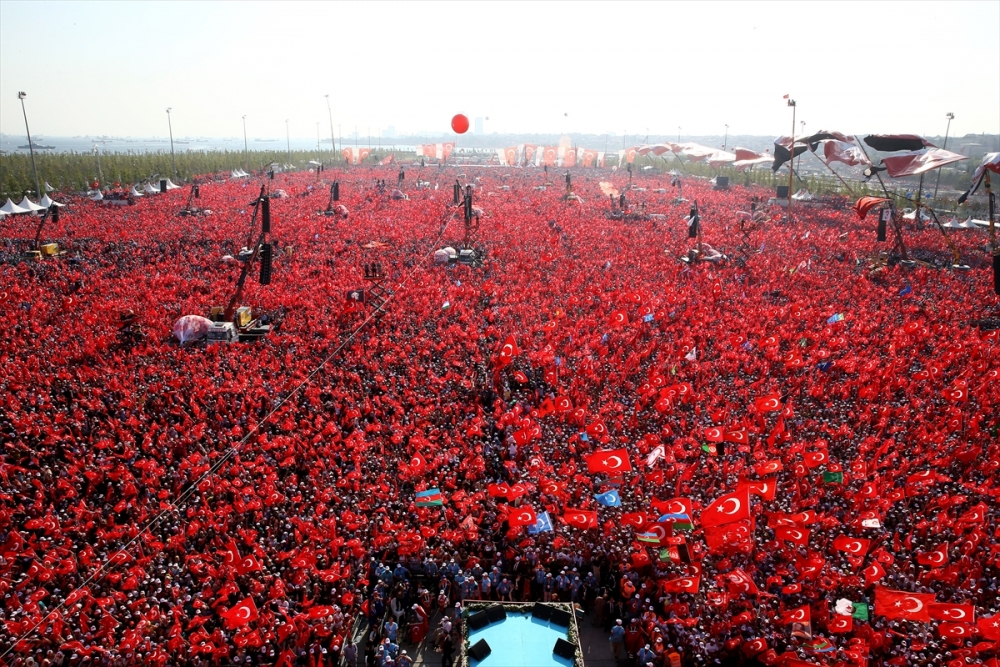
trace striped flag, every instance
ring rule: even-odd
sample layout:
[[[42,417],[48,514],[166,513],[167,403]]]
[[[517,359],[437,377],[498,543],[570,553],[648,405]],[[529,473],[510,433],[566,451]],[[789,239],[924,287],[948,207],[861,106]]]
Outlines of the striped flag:
[[[444,498],[437,487],[416,493],[415,504],[418,507],[442,506],[444,502]]]

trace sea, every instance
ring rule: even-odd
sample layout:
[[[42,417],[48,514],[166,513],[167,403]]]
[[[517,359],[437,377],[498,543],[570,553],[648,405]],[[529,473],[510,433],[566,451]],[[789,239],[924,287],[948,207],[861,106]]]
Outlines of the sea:
[[[148,138],[93,136],[60,137],[52,136],[33,136],[37,152],[72,153],[92,153],[97,150],[101,153],[169,153],[171,149],[169,138]],[[190,152],[223,151],[243,152],[246,148],[252,151],[283,151],[289,149],[296,151],[330,152],[330,139],[320,141],[318,150],[316,140],[292,138],[288,143],[285,139],[251,139],[244,144],[243,138],[221,138],[186,137],[173,139],[175,153]],[[371,144],[364,138],[355,143],[352,139],[345,139],[343,147],[361,146],[384,150],[397,150],[401,152],[415,152],[414,145],[396,144],[384,138],[380,141],[374,138]],[[0,149],[6,154],[28,153],[26,136],[0,135]],[[37,146],[54,147],[41,149]],[[342,147],[338,137],[337,146]]]

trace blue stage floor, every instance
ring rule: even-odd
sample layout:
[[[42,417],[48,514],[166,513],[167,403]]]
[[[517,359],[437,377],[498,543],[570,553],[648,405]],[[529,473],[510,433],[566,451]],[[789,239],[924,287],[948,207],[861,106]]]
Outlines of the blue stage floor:
[[[508,613],[506,620],[469,633],[469,645],[473,645],[481,639],[485,639],[492,650],[491,654],[481,661],[470,658],[471,667],[572,667],[574,661],[554,655],[553,648],[558,638],[568,640],[567,629],[535,618],[528,614]]]

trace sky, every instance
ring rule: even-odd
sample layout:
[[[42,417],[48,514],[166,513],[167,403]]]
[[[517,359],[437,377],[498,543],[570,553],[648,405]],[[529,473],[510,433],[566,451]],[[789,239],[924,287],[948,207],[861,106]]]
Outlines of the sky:
[[[1000,0],[973,2],[799,2],[531,3],[59,2],[0,0],[0,132],[24,137],[24,120],[16,93],[23,90],[33,136],[166,136],[168,106],[175,137],[242,137],[244,114],[249,138],[285,138],[285,119],[294,138],[330,137],[330,115],[338,136],[384,132],[449,134],[453,114],[485,118],[485,132],[649,135],[649,142],[703,135],[755,135],[788,134],[792,119],[782,95],[790,94],[807,131],[944,133],[948,111],[955,114],[950,134],[1000,133]]]

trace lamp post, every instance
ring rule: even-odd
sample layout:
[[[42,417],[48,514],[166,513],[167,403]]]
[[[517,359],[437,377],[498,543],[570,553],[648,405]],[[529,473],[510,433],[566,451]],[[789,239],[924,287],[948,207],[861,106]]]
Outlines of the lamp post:
[[[678,130],[677,141],[679,144],[680,140],[681,126],[678,126]]]
[[[800,134],[803,138],[806,136],[804,127],[805,129],[806,121],[799,121],[801,130]],[[793,161],[797,169],[798,163],[801,159],[801,154],[798,158],[794,158]],[[802,182],[800,177],[800,183]]]
[[[32,141],[28,124],[24,102],[26,96],[25,92],[18,92],[18,97],[21,102],[25,123],[32,166],[36,189],[36,197],[41,197],[40,188],[35,159]]]
[[[328,113],[331,135],[331,155],[333,159],[335,159],[336,153],[335,137],[333,129],[332,116],[332,112],[329,99],[329,94],[325,95],[327,101]]]
[[[725,130],[724,147],[724,151],[727,150],[728,142],[728,131],[729,125],[725,123]]]
[[[796,118],[797,104],[795,100],[786,95],[787,101],[787,105],[793,109],[793,113],[791,134],[789,150],[790,151],[789,166],[790,171],[788,189],[788,203],[787,210],[790,219],[792,206],[792,199],[791,195],[793,186],[794,168],[793,170],[795,122]]]
[[[950,129],[950,123],[955,117],[953,112],[949,112],[945,115],[948,120],[944,142],[942,149],[946,149],[948,137]],[[941,171],[939,168],[938,171],[935,188],[934,195],[935,202],[936,202],[941,175]]]
[[[176,166],[174,146],[172,135],[171,108],[167,108],[166,111],[168,118],[168,127],[170,139],[171,151],[172,165],[175,178],[178,177],[178,174]]]
[[[250,169],[249,165],[248,144],[247,140],[246,123],[246,115],[242,115],[244,133],[245,149],[245,156],[246,168]]]
[[[286,124],[286,145],[289,165],[291,165],[292,159],[291,161],[290,142],[289,125],[289,121],[287,118],[285,122]]]

